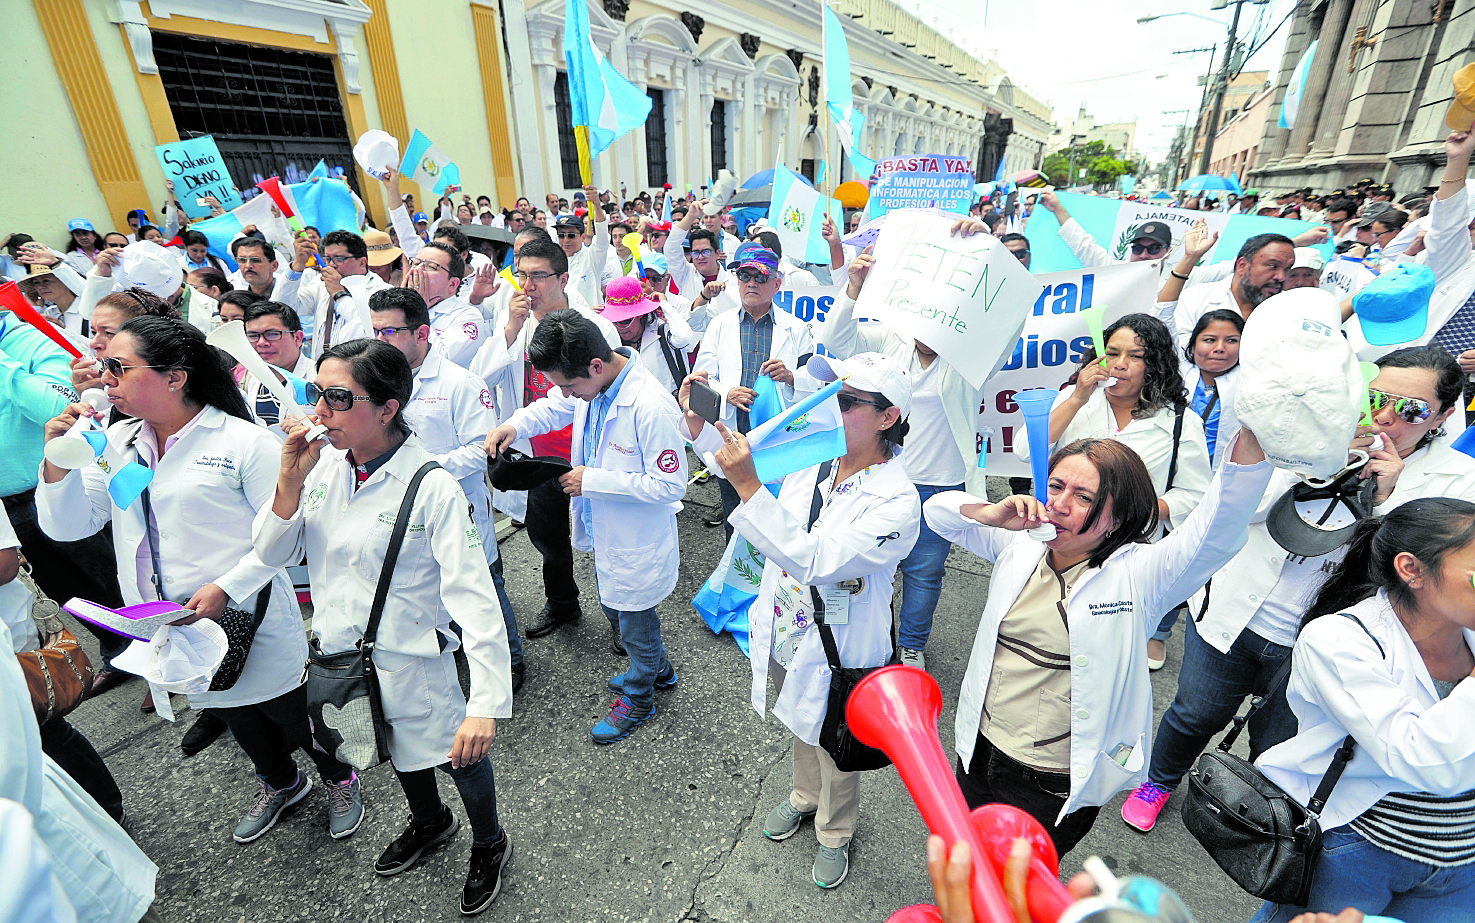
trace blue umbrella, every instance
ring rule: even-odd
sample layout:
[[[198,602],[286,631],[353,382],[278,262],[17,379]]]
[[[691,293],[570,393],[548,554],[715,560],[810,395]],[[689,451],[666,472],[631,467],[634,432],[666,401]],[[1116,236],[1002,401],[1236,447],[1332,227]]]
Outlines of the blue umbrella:
[[[754,189],[759,187],[772,185],[775,170],[771,168],[766,170],[758,172],[751,176],[742,183],[739,188],[745,190]]]
[[[1174,198],[1168,192],[1160,190],[1149,197],[1152,200],[1166,200],[1170,201]]]
[[[1237,180],[1233,177],[1225,177],[1209,174],[1203,174],[1187,179],[1177,187],[1177,191],[1228,191],[1237,195],[1242,194],[1242,190]]]

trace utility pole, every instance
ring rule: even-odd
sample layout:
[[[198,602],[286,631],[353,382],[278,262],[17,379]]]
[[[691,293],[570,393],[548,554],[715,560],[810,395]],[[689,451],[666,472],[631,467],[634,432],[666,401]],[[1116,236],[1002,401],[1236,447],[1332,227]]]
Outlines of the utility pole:
[[[1181,179],[1186,179],[1191,170],[1194,154],[1196,150],[1200,127],[1204,120],[1204,112],[1214,80],[1214,57],[1217,50],[1216,46],[1176,50],[1172,54],[1194,54],[1206,52],[1210,53],[1210,61],[1204,77],[1204,87],[1192,134],[1182,158],[1183,172]],[[1178,179],[1173,184],[1177,185]]]
[[[1187,124],[1188,116],[1192,114],[1192,110],[1163,110],[1162,115],[1184,115],[1184,123],[1176,133],[1169,157],[1172,166],[1171,187],[1176,187],[1182,178],[1181,167],[1187,158],[1183,157],[1182,146],[1187,135]],[[1164,179],[1167,179],[1167,169],[1165,163],[1164,174]]]
[[[1217,131],[1231,68],[1235,58],[1237,28],[1243,4],[1247,0],[1234,0],[1234,11],[1229,28],[1225,54],[1221,64],[1219,76],[1215,82],[1213,104],[1208,121],[1205,126],[1205,143],[1199,166],[1199,174],[1207,173],[1211,158],[1212,148]]]

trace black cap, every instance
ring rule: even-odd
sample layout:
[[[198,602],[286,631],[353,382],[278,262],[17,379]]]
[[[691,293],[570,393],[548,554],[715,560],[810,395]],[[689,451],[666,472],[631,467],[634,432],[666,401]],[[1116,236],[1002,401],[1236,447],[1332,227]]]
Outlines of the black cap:
[[[1172,234],[1170,229],[1164,222],[1150,221],[1141,225],[1133,232],[1132,239],[1135,240],[1145,238],[1155,241],[1166,247],[1172,247]]]
[[[1359,479],[1360,466],[1345,471],[1330,483],[1319,486],[1304,482],[1292,487],[1275,502],[1266,518],[1267,530],[1276,543],[1290,553],[1310,557],[1317,557],[1331,553],[1348,541],[1358,522],[1372,515],[1376,478]]]
[[[585,230],[584,220],[576,215],[560,215],[555,221],[555,227],[571,227],[576,228],[582,234]]]
[[[570,470],[572,466],[569,462],[557,457],[533,457],[512,448],[507,448],[498,456],[488,461],[488,474],[494,489],[505,491],[529,490]]]
[[[1370,186],[1374,184],[1374,180],[1369,177],[1368,178],[1364,178],[1358,181],[1357,186],[1360,187],[1366,186]]]

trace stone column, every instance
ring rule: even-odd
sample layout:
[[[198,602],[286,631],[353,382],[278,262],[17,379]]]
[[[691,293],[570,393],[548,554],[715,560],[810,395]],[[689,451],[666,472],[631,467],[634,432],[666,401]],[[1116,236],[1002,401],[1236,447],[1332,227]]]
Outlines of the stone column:
[[[1300,116],[1286,144],[1286,153],[1281,163],[1296,163],[1306,157],[1311,143],[1315,137],[1329,85],[1340,62],[1342,42],[1354,0],[1330,0],[1318,38],[1318,48],[1309,73],[1300,107]]]
[[[1302,2],[1297,8],[1278,73],[1278,81],[1271,106],[1272,117],[1267,119],[1255,165],[1258,169],[1283,157],[1291,130],[1279,127],[1278,120],[1293,70],[1313,38],[1309,23],[1310,4]]]
[[[539,149],[539,113],[532,82],[526,78],[532,71],[529,40],[523,0],[503,0],[502,7],[504,30],[508,55],[507,74],[510,81],[511,124],[506,127],[514,137],[518,160],[519,192],[533,200],[548,190],[543,156]]]
[[[540,94],[540,118],[543,140],[543,159],[546,176],[545,188],[536,191],[529,199],[555,191],[564,194],[555,88],[558,69],[550,64],[539,64],[535,66]]]
[[[1338,52],[1329,84],[1319,115],[1316,136],[1307,159],[1318,159],[1329,156],[1335,151],[1347,112],[1356,73],[1349,73],[1346,65],[1347,53],[1342,46],[1350,40],[1357,24],[1370,20],[1369,12],[1377,5],[1377,0],[1356,0],[1349,16],[1343,42],[1338,44]]]

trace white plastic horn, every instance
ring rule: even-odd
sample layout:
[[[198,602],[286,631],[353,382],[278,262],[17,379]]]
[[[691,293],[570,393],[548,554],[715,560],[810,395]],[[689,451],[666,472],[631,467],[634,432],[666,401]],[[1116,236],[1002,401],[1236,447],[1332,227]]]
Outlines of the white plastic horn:
[[[369,304],[368,286],[369,282],[367,275],[342,276],[341,282],[355,306],[359,318],[364,327],[363,336],[370,338],[374,337],[372,319]]]
[[[98,425],[93,417],[80,416],[64,435],[45,443],[44,458],[56,467],[68,470],[80,469],[92,464],[99,454],[82,434]],[[101,389],[87,389],[81,394],[80,401],[101,414],[109,407],[105,391]]]
[[[211,332],[207,337],[207,343],[226,352],[234,358],[261,383],[278,403],[284,416],[306,417],[306,412],[296,401],[291,388],[280,379],[277,374],[256,352],[247,338],[243,321],[236,320],[222,325]],[[319,423],[309,429],[307,436],[309,442],[323,435],[327,428]]]

